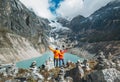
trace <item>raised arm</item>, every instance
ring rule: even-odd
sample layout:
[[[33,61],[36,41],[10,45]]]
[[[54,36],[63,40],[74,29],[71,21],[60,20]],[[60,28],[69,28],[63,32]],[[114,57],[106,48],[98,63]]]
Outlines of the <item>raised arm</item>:
[[[52,51],[54,51],[54,49],[49,46],[48,48]]]
[[[66,51],[68,50],[63,50],[64,53],[68,52]]]

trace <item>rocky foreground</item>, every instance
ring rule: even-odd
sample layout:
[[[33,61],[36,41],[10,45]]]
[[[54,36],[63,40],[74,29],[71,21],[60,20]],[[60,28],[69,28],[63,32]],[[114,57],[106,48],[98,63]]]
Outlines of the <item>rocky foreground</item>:
[[[35,65],[37,64],[34,60],[33,62],[30,67],[31,68],[25,69],[21,69],[16,67],[14,63],[12,64],[5,64],[0,66],[0,82],[120,82],[120,61],[119,59],[113,60],[110,59],[111,55],[106,59],[102,52],[101,52],[99,56],[91,60],[86,60],[82,61],[78,60],[77,63],[75,63],[68,61],[65,66],[59,67],[54,67],[52,59],[46,60],[46,63],[39,67],[39,68]]]

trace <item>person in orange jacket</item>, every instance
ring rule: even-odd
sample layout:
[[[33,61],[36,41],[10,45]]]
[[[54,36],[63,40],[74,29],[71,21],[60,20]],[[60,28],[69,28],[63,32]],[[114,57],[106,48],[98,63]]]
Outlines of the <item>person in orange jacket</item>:
[[[57,67],[58,67],[59,56],[60,54],[60,50],[57,49],[59,48],[54,49],[50,47],[48,48],[53,52],[54,56],[54,66]]]
[[[60,50],[59,61],[59,66],[64,66],[65,65],[64,62],[64,53],[68,51],[66,50]]]

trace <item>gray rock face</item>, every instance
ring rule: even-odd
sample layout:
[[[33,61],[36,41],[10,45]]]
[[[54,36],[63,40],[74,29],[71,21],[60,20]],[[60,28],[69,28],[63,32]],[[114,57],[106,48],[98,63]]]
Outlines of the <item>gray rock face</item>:
[[[34,13],[26,8],[19,0],[0,0],[1,3],[0,4],[0,28],[3,29],[3,28],[8,30],[8,31],[10,30],[15,33],[21,35],[25,37],[30,38],[30,40],[34,39],[39,38],[39,35],[42,35],[43,36],[44,31],[45,33],[45,29],[47,29],[48,25],[48,21],[45,19],[39,17]]]
[[[40,52],[36,50],[30,41],[27,41],[29,40],[21,36],[15,34],[7,33],[2,33],[0,32],[1,33],[0,38],[1,38],[0,41],[1,42],[0,47],[0,62],[1,60],[0,64],[3,63],[7,63],[14,62],[27,59],[35,57],[41,56]]]
[[[47,27],[49,27],[48,24],[49,23],[47,19],[44,19],[37,16],[33,12],[29,10],[18,0],[0,0],[0,61],[5,61],[10,59],[5,59],[9,56],[10,58],[14,57],[12,56],[13,54],[17,61],[22,59],[35,57],[40,56],[38,53],[40,53],[45,52],[47,44],[48,44],[46,38],[47,40],[46,34],[48,30]],[[35,50],[35,53],[33,52],[31,56],[30,55],[26,50],[30,50],[30,51]],[[21,56],[19,57],[17,57],[19,53],[20,56],[20,54],[23,55],[24,53],[24,57],[21,58]],[[28,44],[26,44],[26,41],[29,41]],[[26,52],[23,51],[25,50]],[[37,55],[36,53],[37,50]],[[25,41],[25,45],[24,43]],[[30,47],[31,45],[31,49]],[[9,33],[11,34],[8,34]]]
[[[116,65],[116,69],[120,71],[120,60],[118,59],[117,59],[114,61]]]
[[[80,78],[80,74],[77,72],[80,72],[76,69],[70,71],[72,72],[69,72],[69,77],[70,75],[73,79],[73,82],[97,82],[95,81],[100,82],[120,82],[120,71],[119,71],[114,68],[108,68],[110,69],[97,70],[87,75],[82,78]]]
[[[113,68],[109,68],[111,69],[106,69],[98,71],[96,71],[90,74],[86,81],[87,82],[97,82],[95,81],[100,82],[120,82],[120,71],[117,70]]]
[[[31,11],[26,8],[19,0],[0,0],[1,4],[0,2],[0,11],[1,9],[0,14],[1,14],[0,19],[1,19],[0,21],[1,25],[0,23],[0,28],[4,28],[3,27],[9,30],[11,30],[16,33],[20,35],[22,35],[28,37],[32,37],[39,33],[40,32],[44,32],[44,30],[43,29],[47,27],[46,20],[41,18],[37,16]]]

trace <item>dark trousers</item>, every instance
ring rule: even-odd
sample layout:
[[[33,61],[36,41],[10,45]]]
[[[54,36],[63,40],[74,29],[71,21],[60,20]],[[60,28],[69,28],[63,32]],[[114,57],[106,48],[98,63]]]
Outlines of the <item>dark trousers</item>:
[[[58,67],[58,63],[59,59],[58,58],[54,58],[54,66],[57,67]]]
[[[63,66],[64,64],[64,59],[59,59],[59,66]]]

